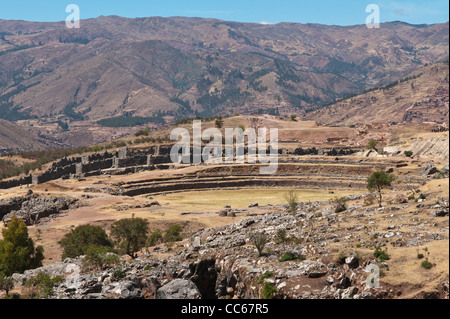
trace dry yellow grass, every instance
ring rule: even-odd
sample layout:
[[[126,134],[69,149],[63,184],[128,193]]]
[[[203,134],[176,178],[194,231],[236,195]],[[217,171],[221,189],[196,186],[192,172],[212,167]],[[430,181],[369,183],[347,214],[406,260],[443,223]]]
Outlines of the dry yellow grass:
[[[421,287],[421,291],[429,292],[435,290],[438,285],[448,277],[449,271],[449,240],[432,241],[421,247],[394,247],[389,249],[389,254],[391,258],[388,262],[390,271],[385,271],[385,275],[381,280],[392,285],[401,285]],[[417,254],[418,249],[422,254],[425,247],[429,249],[430,255],[429,260],[434,266],[430,269],[426,269],[421,266],[422,259],[418,259]],[[412,295],[405,295],[401,297],[406,298],[413,297]]]
[[[168,194],[165,196],[157,195],[153,197],[161,203],[169,202],[171,207],[180,210],[200,211],[209,210],[215,211],[223,209],[225,205],[229,205],[233,208],[240,209],[244,208],[253,203],[257,203],[261,206],[270,205],[287,204],[284,195],[291,189],[287,188],[241,188],[243,189],[227,190],[229,189],[219,190],[195,191]],[[328,201],[338,197],[347,196],[356,192],[353,190],[333,190],[334,193],[330,193],[327,189],[292,189],[298,192],[300,202]]]

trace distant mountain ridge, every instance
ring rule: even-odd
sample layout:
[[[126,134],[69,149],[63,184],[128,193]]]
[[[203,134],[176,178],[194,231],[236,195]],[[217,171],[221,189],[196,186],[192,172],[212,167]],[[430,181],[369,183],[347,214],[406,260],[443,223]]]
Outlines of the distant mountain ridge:
[[[304,114],[337,99],[397,80],[427,64],[448,59],[448,38],[449,24],[414,25],[398,22],[382,24],[380,29],[369,29],[364,25],[342,27],[312,24],[281,23],[274,25],[233,22],[211,19],[175,17],[167,18],[156,17],[131,19],[114,16],[82,20],[80,29],[67,29],[63,23],[44,23],[0,20],[0,118],[14,121],[29,120],[48,123],[97,121],[117,117],[138,117],[171,120],[195,116],[262,113]]]
[[[314,120],[321,123],[335,125],[351,125],[369,123],[403,122],[416,123],[429,122],[448,127],[449,123],[449,64],[447,62],[433,64],[423,67],[403,78],[381,87],[370,91],[338,102],[307,114],[303,119],[308,120]]]

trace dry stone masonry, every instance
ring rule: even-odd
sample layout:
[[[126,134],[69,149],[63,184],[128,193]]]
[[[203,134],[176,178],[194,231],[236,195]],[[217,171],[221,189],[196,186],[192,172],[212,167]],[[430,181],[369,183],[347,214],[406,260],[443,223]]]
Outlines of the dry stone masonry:
[[[65,179],[82,177],[105,174],[116,174],[134,172],[138,170],[155,169],[157,165],[170,162],[170,147],[164,146],[151,147],[147,150],[136,150],[132,151],[124,148],[114,153],[106,152],[102,154],[97,153],[92,155],[79,157],[65,158],[53,163],[49,169],[40,175],[33,174],[23,177],[0,182],[0,189],[6,189],[23,185],[27,185],[31,184],[36,185],[61,178]]]

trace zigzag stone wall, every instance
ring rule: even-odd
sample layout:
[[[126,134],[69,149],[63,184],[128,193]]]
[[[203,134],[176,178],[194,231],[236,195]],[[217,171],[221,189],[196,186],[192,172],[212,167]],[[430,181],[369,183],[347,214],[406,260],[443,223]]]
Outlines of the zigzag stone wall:
[[[6,189],[23,185],[33,184],[35,185],[62,178],[75,178],[83,176],[88,176],[104,174],[109,174],[108,169],[121,169],[137,167],[146,167],[151,170],[157,165],[162,168],[161,164],[171,163],[170,154],[171,146],[155,146],[145,150],[135,150],[131,151],[125,147],[113,153],[107,152],[94,154],[87,156],[65,158],[53,163],[49,169],[40,175],[34,174],[23,177],[0,182],[0,189]],[[308,149],[303,149],[299,148],[292,152],[287,152],[287,150],[282,148],[277,151],[282,155],[290,154],[301,155],[327,155],[331,156],[348,155],[353,154],[356,150],[346,149],[332,149],[328,151],[314,148]],[[124,172],[133,172],[137,169],[129,169]],[[248,154],[248,148],[244,148],[244,154]],[[191,147],[191,159],[192,161],[193,151]],[[270,148],[266,151],[269,155]]]
[[[113,153],[106,152],[101,154],[97,153],[92,155],[79,157],[65,158],[53,163],[49,169],[40,175],[33,174],[23,177],[0,182],[0,189],[6,189],[19,186],[32,184],[36,185],[61,178],[76,178],[82,176],[90,176],[105,173],[104,170],[112,169],[125,168],[137,166],[146,166],[150,169],[157,164],[170,163],[170,146],[156,146],[143,151],[142,150],[132,151],[125,148]]]

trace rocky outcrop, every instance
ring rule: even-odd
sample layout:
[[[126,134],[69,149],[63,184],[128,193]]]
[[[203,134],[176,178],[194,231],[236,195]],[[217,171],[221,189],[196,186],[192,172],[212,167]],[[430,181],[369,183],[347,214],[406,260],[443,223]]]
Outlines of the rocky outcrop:
[[[21,208],[23,202],[27,201],[29,199],[26,197],[15,197],[8,199],[4,200],[0,200],[0,219],[3,219],[4,216],[12,211],[17,210]]]
[[[424,165],[422,169],[422,176],[426,176],[434,174],[438,172],[438,170],[433,164],[429,163],[428,163]]]
[[[9,206],[9,212],[5,209],[6,214],[3,215],[2,220],[6,226],[10,222],[12,217],[16,216],[24,221],[28,225],[36,224],[43,218],[49,217],[60,213],[68,209],[78,201],[77,199],[69,197],[49,197],[51,198],[42,197],[40,198],[32,198],[26,199],[20,203],[20,208],[18,204],[21,200],[14,200],[15,206]]]
[[[81,258],[71,259],[12,276],[21,285],[30,277],[42,271],[52,276],[60,275],[65,277],[65,281],[54,289],[51,298],[92,299],[217,299],[259,299],[266,282],[272,284],[276,290],[275,298],[306,299],[363,299],[395,297],[399,292],[394,287],[374,289],[367,286],[368,266],[375,265],[382,269],[389,266],[372,258],[362,259],[355,250],[338,259],[329,244],[338,243],[351,248],[356,240],[361,246],[422,246],[431,241],[448,239],[440,232],[430,233],[426,228],[428,221],[411,223],[399,217],[383,231],[373,226],[373,215],[389,215],[394,210],[405,210],[411,205],[416,209],[417,203],[408,202],[387,208],[350,206],[344,214],[335,212],[330,202],[300,203],[296,214],[289,214],[285,205],[273,206],[272,213],[252,216],[229,225],[200,230],[184,241],[184,248],[170,255],[167,246],[157,246],[144,251],[132,262],[123,262],[119,265],[94,272],[81,273]],[[442,218],[442,211],[448,215],[448,202],[439,198],[440,204],[419,203],[423,206],[428,205],[428,211],[439,211],[435,218]],[[254,233],[264,234],[267,240],[263,255],[259,256],[251,238]],[[350,216],[355,221],[342,232],[335,232],[337,224]],[[279,230],[284,230],[287,239],[283,244],[279,239]],[[155,258],[152,253],[164,253],[165,258]],[[352,199],[362,199],[366,195],[351,196]]]
[[[422,157],[427,157],[440,159],[445,161],[449,160],[449,134],[442,136],[438,136],[434,138],[416,139],[411,144],[406,150],[413,152],[414,155],[418,155]]]
[[[201,295],[197,287],[192,281],[183,279],[176,279],[165,285],[158,290],[156,295],[156,299],[200,299]]]

